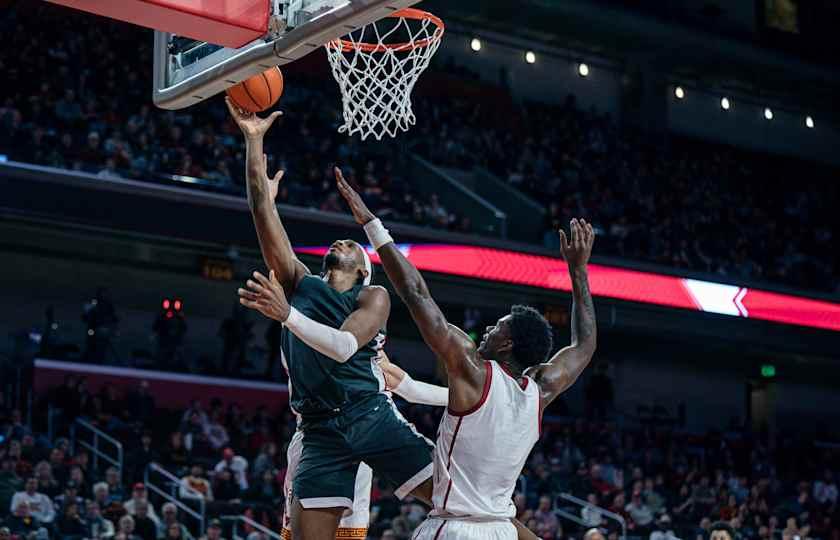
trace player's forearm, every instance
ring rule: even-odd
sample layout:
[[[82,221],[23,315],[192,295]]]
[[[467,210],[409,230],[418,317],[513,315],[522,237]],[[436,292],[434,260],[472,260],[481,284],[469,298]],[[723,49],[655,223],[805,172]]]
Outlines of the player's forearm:
[[[393,392],[411,403],[438,406],[448,406],[448,388],[434,385],[415,380],[407,373],[405,373],[403,379],[393,390]]]
[[[271,200],[265,175],[266,175],[265,166],[263,159],[264,154],[263,137],[259,136],[246,137],[246,187],[249,206],[256,218],[256,212],[266,212],[273,209],[274,204]]]
[[[392,242],[382,247],[378,251],[383,267],[398,296],[410,307],[425,298],[430,298],[430,293],[423,277],[417,269]]]
[[[572,294],[573,300],[572,305],[571,330],[572,346],[582,349],[588,361],[595,352],[597,339],[597,325],[593,299],[590,291],[587,266],[569,267],[572,284]],[[583,370],[584,365],[579,368]]]
[[[324,355],[340,363],[344,363],[358,351],[359,344],[355,336],[350,332],[339,330],[317,322],[307,317],[291,307],[287,320],[281,322],[296,336],[309,346]]]
[[[517,540],[540,540],[542,539],[530,530],[516,518],[512,518],[511,521],[516,528],[517,532]]]

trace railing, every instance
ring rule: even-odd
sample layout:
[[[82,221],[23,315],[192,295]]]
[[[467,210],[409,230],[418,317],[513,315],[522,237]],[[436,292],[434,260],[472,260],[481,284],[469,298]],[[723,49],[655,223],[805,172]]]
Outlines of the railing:
[[[183,486],[186,492],[195,496],[199,506],[198,511],[183,503],[177,494],[179,489],[182,487],[181,480],[157,463],[153,462],[147,465],[144,475],[144,482],[147,490],[157,494],[165,500],[172,503],[179,509],[197,521],[199,525],[199,536],[203,535],[205,531],[206,503],[203,494],[194,489],[189,486]],[[155,482],[151,473],[157,473],[168,481],[168,486],[163,485],[159,485]],[[167,486],[169,491],[165,490]]]
[[[567,493],[562,493],[558,497],[581,508],[589,508],[595,510],[608,519],[615,521],[621,526],[622,534],[620,538],[627,539],[627,529],[626,520],[620,515],[598,506],[590,503],[584,500]],[[583,520],[566,511],[561,508],[555,508],[556,513],[581,525],[585,525]]]
[[[71,428],[71,441],[74,452],[77,445],[88,450],[92,454],[94,470],[98,470],[100,459],[109,464],[117,468],[121,480],[122,480],[124,460],[124,452],[122,444],[117,440],[101,430],[84,420],[77,418]],[[115,456],[108,454],[100,448],[103,443],[111,445],[115,450]],[[92,441],[80,440],[78,432],[81,429],[92,436]]]
[[[276,532],[271,530],[247,517],[240,515],[228,515],[226,516],[221,516],[221,520],[226,521],[232,521],[233,525],[231,535],[232,540],[245,540],[246,536],[239,535],[239,526],[240,522],[248,525],[259,531],[269,537],[275,540],[282,540],[282,535]]]

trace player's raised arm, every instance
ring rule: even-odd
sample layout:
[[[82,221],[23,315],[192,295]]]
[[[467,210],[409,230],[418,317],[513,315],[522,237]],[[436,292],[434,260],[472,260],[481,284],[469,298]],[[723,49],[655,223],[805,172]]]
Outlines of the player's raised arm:
[[[267,157],[263,150],[263,140],[266,133],[281,112],[276,111],[266,118],[260,118],[255,114],[242,111],[235,107],[227,97],[226,102],[231,115],[244,134],[246,142],[246,181],[249,206],[252,213],[261,250],[266,265],[277,273],[278,279],[288,295],[292,294],[299,282],[309,271],[295,256],[287,234],[280,219],[275,202],[279,184],[283,177],[285,171],[278,171],[274,177],[269,177],[267,170]]]
[[[406,305],[419,329],[424,340],[438,358],[444,360],[451,383],[459,380],[464,381],[470,388],[481,388],[484,381],[484,370],[480,368],[473,342],[463,331],[448,323],[442,312],[431,296],[425,281],[420,273],[405,257],[396,246],[379,221],[366,206],[360,197],[345,180],[340,170],[336,167],[335,172],[339,191],[348,203],[357,222],[364,226],[369,239],[378,253],[383,266],[397,293]],[[467,395],[463,397],[469,402],[472,396]]]
[[[561,250],[567,263],[572,285],[571,344],[558,352],[546,363],[535,366],[525,372],[537,382],[540,388],[542,405],[546,406],[575,382],[589,363],[596,350],[597,330],[595,311],[589,285],[587,267],[595,237],[593,227],[584,220],[572,219],[571,224],[571,240],[567,239],[564,230],[559,232],[561,239]]]

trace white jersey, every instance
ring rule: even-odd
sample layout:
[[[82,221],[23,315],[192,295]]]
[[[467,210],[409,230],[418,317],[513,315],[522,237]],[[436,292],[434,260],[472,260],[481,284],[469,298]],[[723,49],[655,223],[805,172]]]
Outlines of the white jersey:
[[[440,422],[434,457],[434,487],[432,516],[447,518],[474,518],[480,520],[508,519],[515,516],[516,512],[512,497],[516,482],[530,452],[540,435],[540,394],[536,383],[528,377],[514,379],[497,362],[489,361],[486,365],[485,385],[480,402],[469,411],[459,415],[447,410]]]

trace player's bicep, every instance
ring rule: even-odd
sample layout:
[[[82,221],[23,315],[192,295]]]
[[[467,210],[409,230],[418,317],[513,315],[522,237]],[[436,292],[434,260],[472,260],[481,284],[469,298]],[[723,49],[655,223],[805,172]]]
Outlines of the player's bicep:
[[[369,342],[385,327],[390,311],[390,297],[387,291],[381,287],[369,287],[360,294],[359,301],[359,308],[350,315],[341,326],[341,330],[352,333],[356,337],[360,348]]]

